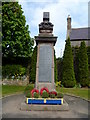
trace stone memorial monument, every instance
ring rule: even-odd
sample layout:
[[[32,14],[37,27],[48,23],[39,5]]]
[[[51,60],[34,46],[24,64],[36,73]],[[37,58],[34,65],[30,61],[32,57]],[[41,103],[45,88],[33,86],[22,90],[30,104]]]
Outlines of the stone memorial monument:
[[[53,35],[53,25],[50,21],[49,12],[44,12],[43,15],[43,23],[42,21],[39,25],[39,35],[34,37],[36,38],[35,39],[37,47],[37,57],[36,72],[36,79],[35,88],[39,89],[39,90],[43,87],[47,87],[50,91],[55,89],[54,76],[54,46],[57,40],[57,37]]]
[[[43,88],[45,87],[49,89],[49,91],[53,91],[53,90],[55,91],[54,73],[54,46],[56,42],[57,38],[57,37],[52,34],[53,32],[53,24],[50,22],[49,21],[50,17],[49,19],[49,12],[44,12],[43,15],[43,23],[42,21],[39,25],[39,35],[37,36],[35,36],[35,40],[37,45],[37,56],[36,73],[36,79],[35,88],[39,90],[40,92],[41,88]],[[42,98],[28,98],[28,96],[25,103],[25,99],[21,104],[21,110],[32,111],[61,111],[65,110],[63,111],[69,110],[68,104],[67,104],[65,100],[62,99],[64,98],[57,98],[59,99],[53,98],[46,99]]]

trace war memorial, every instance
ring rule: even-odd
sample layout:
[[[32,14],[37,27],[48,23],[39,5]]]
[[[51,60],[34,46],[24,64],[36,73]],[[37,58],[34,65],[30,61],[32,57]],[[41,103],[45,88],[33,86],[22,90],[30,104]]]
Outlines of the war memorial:
[[[35,88],[31,91],[32,97],[33,98],[25,98],[24,102],[21,103],[21,110],[32,111],[64,111],[69,110],[69,107],[66,101],[62,98],[42,98],[34,98],[34,93],[40,93],[41,97],[43,93],[43,91],[45,91],[52,94],[57,95],[56,89],[55,88],[54,71],[54,47],[57,40],[57,36],[54,36],[53,33],[53,24],[48,20],[50,20],[50,16],[49,12],[44,12],[43,15],[43,23],[42,21],[39,25],[39,35],[34,37],[36,38],[35,39],[37,47],[37,56],[36,73],[36,77]]]
[[[39,35],[34,37],[36,38],[35,39],[37,46],[38,50],[37,48],[37,59],[36,74],[36,83],[35,87],[40,90],[42,87],[46,87],[50,90],[55,89],[54,76],[54,46],[57,40],[57,37],[52,34],[53,30],[53,24],[50,22],[49,21],[50,17],[49,19],[49,14],[48,12],[44,12],[43,15],[43,23],[42,21],[39,25]]]

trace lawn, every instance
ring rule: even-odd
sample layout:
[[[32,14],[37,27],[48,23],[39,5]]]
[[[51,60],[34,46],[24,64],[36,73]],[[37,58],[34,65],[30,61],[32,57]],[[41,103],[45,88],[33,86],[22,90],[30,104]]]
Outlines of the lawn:
[[[88,88],[62,88],[58,87],[55,89],[59,92],[63,92],[61,93],[67,94],[79,96],[82,98],[89,99],[90,100],[89,92],[90,92]]]
[[[2,95],[3,97],[11,94],[18,93],[23,93],[24,90],[26,86],[21,86],[9,85],[2,85]]]
[[[2,85],[2,95],[3,97],[8,95],[20,93],[24,93],[26,86],[22,86],[8,85]],[[34,88],[34,84],[30,84],[29,86],[30,88]]]
[[[90,98],[88,92],[89,92],[88,88],[64,88],[56,87],[57,92],[61,92],[65,94],[67,94],[79,96],[82,98],[89,99],[90,101]],[[3,85],[2,88],[2,96],[6,96],[11,94],[22,93],[23,93],[26,87],[27,86],[19,86],[11,85],[13,86],[9,85]],[[32,89],[34,86],[32,83],[29,87],[31,86]]]

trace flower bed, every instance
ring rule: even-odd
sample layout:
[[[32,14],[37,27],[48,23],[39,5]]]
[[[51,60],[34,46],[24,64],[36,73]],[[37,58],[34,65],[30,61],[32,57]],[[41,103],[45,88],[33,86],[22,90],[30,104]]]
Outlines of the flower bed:
[[[63,98],[63,94],[62,93],[58,93],[56,91],[51,91],[49,92],[49,90],[47,88],[43,88],[40,90],[40,94],[38,89],[34,88],[32,91],[31,90],[29,91],[28,89],[27,94],[26,94],[26,97],[31,98],[32,97],[32,98]],[[31,91],[31,92],[30,91]]]
[[[41,89],[39,94],[39,90],[38,90],[34,88],[31,92],[30,94],[32,95],[30,97],[28,96],[26,101],[28,101],[25,103],[30,104],[39,104],[52,105],[59,105],[63,104],[63,94],[59,93],[58,93],[55,91],[50,91],[50,93],[48,89],[44,87],[44,88]],[[30,98],[31,97],[33,98]]]

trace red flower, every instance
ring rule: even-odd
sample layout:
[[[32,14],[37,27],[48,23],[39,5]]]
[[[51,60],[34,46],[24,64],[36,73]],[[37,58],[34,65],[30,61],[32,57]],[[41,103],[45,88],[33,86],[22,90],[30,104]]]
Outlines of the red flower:
[[[44,90],[49,93],[49,92],[48,88],[44,87],[45,88],[41,88],[40,93],[41,96]]]
[[[33,98],[33,96],[34,92],[39,93],[39,90],[38,90],[34,88],[31,92]]]
[[[56,97],[57,93],[56,91],[52,91],[48,93],[51,94],[55,94]]]

